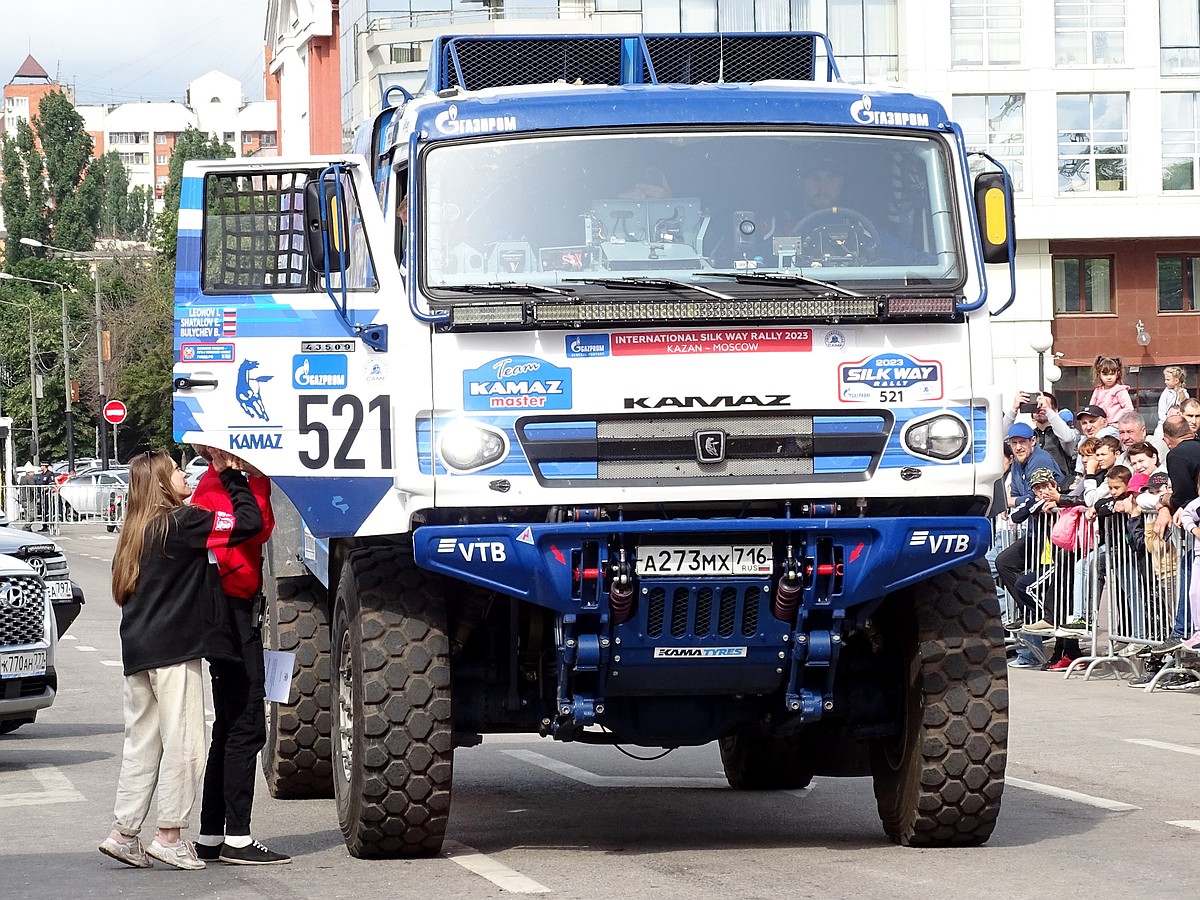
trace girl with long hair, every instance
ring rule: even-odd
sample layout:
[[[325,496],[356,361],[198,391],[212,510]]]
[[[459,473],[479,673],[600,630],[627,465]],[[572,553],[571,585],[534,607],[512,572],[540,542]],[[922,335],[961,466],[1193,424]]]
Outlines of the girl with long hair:
[[[1186,388],[1186,371],[1180,366],[1168,366],[1163,369],[1164,389],[1160,395],[1158,403],[1158,421],[1154,435],[1161,438],[1162,434],[1162,424],[1168,416],[1173,406],[1180,406],[1190,397]]]
[[[1092,367],[1096,385],[1088,405],[1097,405],[1106,412],[1108,422],[1115,423],[1119,416],[1126,412],[1135,411],[1130,395],[1128,386],[1123,383],[1123,363],[1119,357],[1097,356]]]
[[[112,596],[122,612],[120,630],[124,676],[124,738],[122,763],[117,786],[113,829],[99,846],[101,852],[131,867],[150,868],[152,858],[179,869],[203,869],[192,844],[182,838],[203,775],[206,753],[202,659],[240,659],[228,632],[226,604],[215,569],[209,562],[209,549],[243,542],[261,529],[263,517],[235,458],[217,448],[211,461],[232,501],[233,514],[184,505],[191,492],[184,474],[165,450],[143,452],[132,461],[124,527],[118,539],[112,567]],[[158,826],[151,844],[143,845],[139,836],[156,789],[158,793]]]

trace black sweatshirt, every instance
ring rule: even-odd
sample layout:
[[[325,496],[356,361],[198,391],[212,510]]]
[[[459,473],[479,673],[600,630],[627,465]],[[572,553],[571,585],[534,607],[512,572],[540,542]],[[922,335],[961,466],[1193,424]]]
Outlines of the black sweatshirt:
[[[210,564],[208,548],[241,543],[262,530],[262,515],[243,474],[228,468],[219,475],[233,503],[233,515],[185,505],[165,514],[166,540],[164,547],[161,528],[151,525],[146,532],[137,584],[122,608],[121,634],[124,675],[200,659],[240,659],[226,627],[227,605],[214,564]]]

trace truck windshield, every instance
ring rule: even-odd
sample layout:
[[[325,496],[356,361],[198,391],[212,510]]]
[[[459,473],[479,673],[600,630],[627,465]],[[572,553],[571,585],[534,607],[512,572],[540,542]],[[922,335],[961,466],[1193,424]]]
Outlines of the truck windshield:
[[[726,131],[678,134],[524,137],[435,146],[426,156],[420,199],[423,225],[419,234],[422,283],[434,299],[459,303],[501,282],[568,287],[581,293],[613,290],[613,278],[644,282],[629,298],[653,297],[653,287],[668,278],[740,293],[819,292],[821,281],[870,292],[955,288],[963,283],[962,242],[944,145],[932,138],[890,135]],[[761,277],[781,274],[806,276],[788,279]]]

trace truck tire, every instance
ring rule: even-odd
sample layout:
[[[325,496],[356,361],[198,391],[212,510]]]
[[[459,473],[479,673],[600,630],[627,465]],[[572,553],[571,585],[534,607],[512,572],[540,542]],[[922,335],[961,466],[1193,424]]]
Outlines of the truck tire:
[[[798,734],[787,738],[771,737],[753,732],[742,732],[719,739],[719,745],[723,768],[730,787],[739,790],[794,790],[804,788],[811,782],[813,774],[808,764]]]
[[[330,633],[326,590],[313,576],[274,578],[275,596],[266,599],[264,644],[268,649],[294,652],[296,656],[289,704],[268,704],[266,744],[261,755],[261,762],[270,796],[279,799],[325,799],[333,797],[333,779],[330,734]]]
[[[449,818],[453,758],[450,667],[445,605],[439,578],[414,566],[410,552],[397,548],[369,548],[353,552],[346,559],[338,589],[333,632],[333,740],[335,795],[341,828],[350,854],[359,858],[431,857],[440,852]]]
[[[1004,637],[996,593],[986,561],[978,560],[937,576],[889,598],[884,614],[886,631],[899,635],[904,689],[904,715],[900,735],[871,744],[871,764],[878,809],[885,833],[897,844],[922,847],[982,845],[991,836],[1000,808],[1007,754],[1008,694]]]

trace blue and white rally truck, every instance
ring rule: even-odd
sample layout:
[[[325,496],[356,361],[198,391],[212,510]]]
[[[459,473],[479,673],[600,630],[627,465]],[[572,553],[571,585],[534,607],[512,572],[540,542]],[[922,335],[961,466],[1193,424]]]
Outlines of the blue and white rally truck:
[[[186,165],[179,220],[174,387],[175,438],[230,449],[274,479],[279,523],[269,556],[267,643],[297,653],[291,703],[273,710],[263,765],[275,797],[334,796],[349,852],[362,858],[437,854],[449,819],[454,751],[498,732],[530,732],[564,741],[670,748],[716,742],[733,789],[799,789],[816,776],[872,776],[884,831],[893,841],[920,846],[982,844],[999,812],[1007,751],[1007,685],[1001,616],[984,556],[991,536],[986,515],[1002,468],[985,265],[1011,261],[1011,194],[1002,167],[977,166],[939,103],[894,89],[846,85],[819,33],[728,35],[446,36],[435,43],[424,90],[400,97],[373,122],[360,152],[333,158],[227,160]],[[819,175],[833,186],[821,199],[808,183]]]

